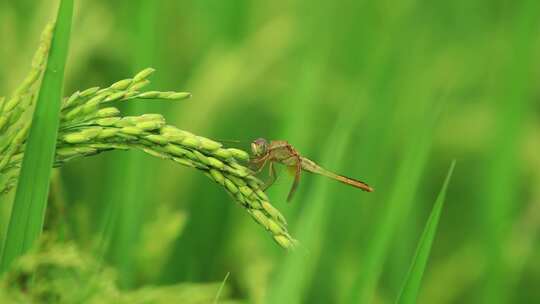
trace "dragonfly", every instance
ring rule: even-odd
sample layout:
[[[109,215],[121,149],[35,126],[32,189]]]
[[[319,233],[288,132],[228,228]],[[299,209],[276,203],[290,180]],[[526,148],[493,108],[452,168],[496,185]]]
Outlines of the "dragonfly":
[[[265,185],[264,189],[266,189],[274,183],[277,177],[274,164],[278,163],[289,167],[294,174],[294,180],[286,201],[290,202],[298,186],[302,170],[331,178],[340,182],[360,189],[367,192],[371,192],[375,190],[364,182],[356,179],[337,174],[323,168],[311,160],[303,156],[290,144],[286,141],[282,140],[269,141],[263,138],[257,138],[251,144],[251,148],[253,156],[251,162],[255,168],[255,173],[260,172],[268,162],[269,166],[270,179]]]

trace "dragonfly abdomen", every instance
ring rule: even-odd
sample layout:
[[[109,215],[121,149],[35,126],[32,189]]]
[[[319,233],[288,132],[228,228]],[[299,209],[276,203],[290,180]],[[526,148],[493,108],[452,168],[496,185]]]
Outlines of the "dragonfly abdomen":
[[[364,191],[368,192],[372,192],[373,190],[374,189],[367,184],[366,183],[359,180],[344,176],[338,175],[336,176],[337,180],[341,182],[358,188]]]
[[[344,176],[336,174],[321,167],[314,162],[306,158],[302,157],[301,159],[302,163],[302,169],[313,173],[322,175],[336,180],[345,184],[353,186],[367,192],[372,192],[373,188],[366,183],[359,180]]]

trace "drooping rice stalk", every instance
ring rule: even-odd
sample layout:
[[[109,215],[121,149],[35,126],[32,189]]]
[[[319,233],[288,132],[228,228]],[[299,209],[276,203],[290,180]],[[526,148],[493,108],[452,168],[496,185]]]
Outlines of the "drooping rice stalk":
[[[138,73],[132,78],[119,81],[106,88],[95,87],[76,92],[63,100],[61,107],[60,124],[54,166],[60,166],[70,160],[111,150],[125,150],[132,149],[139,150],[156,157],[170,160],[178,164],[197,169],[224,188],[251,215],[254,220],[268,230],[276,242],[283,248],[292,248],[294,241],[287,231],[284,217],[269,202],[268,198],[261,188],[262,184],[242,162],[248,160],[249,155],[242,150],[224,147],[221,143],[191,133],[166,124],[165,118],[158,114],[146,114],[138,116],[122,116],[117,108],[110,106],[111,102],[124,102],[136,99],[157,100],[179,100],[189,98],[191,93],[168,91],[141,91],[149,82],[148,78],[155,70],[148,68]],[[13,189],[18,179],[21,162],[25,151],[26,129],[29,124],[29,120],[22,120],[18,128],[10,128],[13,132],[1,135],[0,144],[5,142],[10,154],[2,154],[0,173],[4,177],[0,182],[0,192],[5,193]],[[22,111],[28,113],[33,109],[30,103]]]

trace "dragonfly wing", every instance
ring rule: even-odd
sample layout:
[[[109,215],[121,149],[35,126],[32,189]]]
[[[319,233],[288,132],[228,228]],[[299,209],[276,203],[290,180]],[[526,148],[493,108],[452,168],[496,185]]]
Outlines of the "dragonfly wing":
[[[287,198],[287,202],[290,202],[298,186],[300,180],[300,176],[302,167],[301,166],[301,161],[298,157],[295,166],[293,167],[295,170],[295,174],[293,184]]]
[[[274,163],[271,161],[270,160],[269,167],[269,172],[270,180],[266,183],[265,184],[263,188],[264,191],[270,187],[276,181],[277,177],[277,175],[274,167]]]

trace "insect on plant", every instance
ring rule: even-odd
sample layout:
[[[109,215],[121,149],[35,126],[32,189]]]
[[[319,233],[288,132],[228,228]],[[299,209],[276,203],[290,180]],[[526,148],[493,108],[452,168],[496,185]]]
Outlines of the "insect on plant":
[[[273,141],[269,141],[263,138],[258,138],[251,143],[251,149],[254,157],[251,161],[255,168],[255,172],[258,173],[269,163],[270,180],[265,186],[265,190],[274,183],[277,177],[276,172],[274,167],[274,163],[279,163],[284,165],[291,169],[294,174],[294,180],[286,201],[291,201],[300,181],[300,175],[302,170],[313,173],[322,175],[368,192],[372,192],[373,188],[361,181],[334,173],[321,167],[309,159],[300,155],[296,149],[286,141],[281,140]]]

